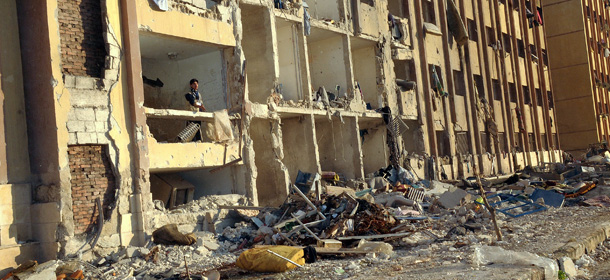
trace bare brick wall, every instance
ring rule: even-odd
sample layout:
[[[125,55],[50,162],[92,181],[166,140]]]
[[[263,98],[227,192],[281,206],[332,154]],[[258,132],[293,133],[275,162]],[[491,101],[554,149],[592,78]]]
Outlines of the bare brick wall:
[[[109,217],[109,207],[114,201],[116,185],[110,162],[107,153],[107,146],[103,145],[74,145],[69,147],[68,151],[71,176],[72,199],[75,230],[75,234],[84,233],[91,229],[97,222],[99,211],[96,210],[95,201],[97,197],[101,198],[105,217]]]
[[[79,76],[101,77],[105,62],[106,51],[103,33],[102,14],[100,0],[58,0],[61,47],[62,61],[62,70],[64,74]]]

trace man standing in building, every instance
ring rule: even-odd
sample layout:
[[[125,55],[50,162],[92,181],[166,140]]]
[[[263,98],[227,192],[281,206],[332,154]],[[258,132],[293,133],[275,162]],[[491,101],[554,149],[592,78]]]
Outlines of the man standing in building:
[[[201,96],[198,91],[198,79],[190,79],[190,92],[186,93],[185,96],[186,99],[192,107],[196,108],[200,112],[205,112],[206,110],[201,100]],[[199,124],[199,129],[194,137],[192,141],[202,141],[201,128],[201,121],[187,121],[187,127],[192,123]]]
[[[198,108],[199,113],[200,112],[205,112],[206,110],[201,101],[201,97],[198,91],[198,80],[196,79],[191,79],[190,82],[190,92],[186,94],[185,93],[185,97],[190,104],[192,106]]]

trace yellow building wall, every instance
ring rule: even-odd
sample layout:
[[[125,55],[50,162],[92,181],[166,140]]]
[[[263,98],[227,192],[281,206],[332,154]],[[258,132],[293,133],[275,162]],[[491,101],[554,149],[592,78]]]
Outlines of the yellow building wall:
[[[1,147],[0,155],[6,152],[6,161],[0,157],[0,183],[20,183],[29,180],[30,173],[25,106],[23,86],[23,81],[19,35],[16,5],[14,0],[0,1],[0,75],[1,79],[0,84],[0,111],[0,121],[3,117],[3,123],[0,127],[4,127],[4,131],[0,131],[0,138],[5,138],[0,143],[4,142],[7,146]],[[4,96],[4,102],[2,102],[2,96]]]

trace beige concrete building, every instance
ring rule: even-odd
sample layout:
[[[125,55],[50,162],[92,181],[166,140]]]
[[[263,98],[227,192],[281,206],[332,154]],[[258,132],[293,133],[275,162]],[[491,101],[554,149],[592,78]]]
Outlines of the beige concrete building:
[[[382,167],[401,165],[424,179],[449,178],[510,173],[525,166],[560,160],[552,104],[549,100],[551,83],[545,56],[544,26],[529,27],[525,6],[534,7],[532,2],[472,0],[448,1],[324,0],[286,1],[274,8],[274,1],[246,0],[123,0],[119,1],[91,0],[9,0],[2,4],[1,58],[4,132],[0,154],[0,180],[3,197],[0,252],[19,258],[4,258],[1,270],[35,254],[39,260],[87,252],[92,243],[101,255],[122,246],[143,244],[158,224],[168,220],[155,212],[154,199],[170,207],[211,194],[242,194],[254,205],[277,205],[283,202],[299,171],[311,173],[337,172],[342,180],[358,183]],[[194,112],[185,99],[191,77],[198,79],[206,112]],[[183,142],[176,140],[188,121],[202,122],[202,142]],[[183,219],[198,225],[210,218],[193,214]]]
[[[610,79],[608,58],[610,54],[608,47],[609,33],[608,20],[610,16],[608,9],[608,2],[599,0],[571,1],[564,1],[542,0],[547,27],[547,39],[549,43],[549,57],[555,89],[555,100],[558,112],[557,121],[560,133],[562,148],[576,156],[582,155],[590,145],[603,142],[607,143],[610,139],[610,122],[608,118]]]

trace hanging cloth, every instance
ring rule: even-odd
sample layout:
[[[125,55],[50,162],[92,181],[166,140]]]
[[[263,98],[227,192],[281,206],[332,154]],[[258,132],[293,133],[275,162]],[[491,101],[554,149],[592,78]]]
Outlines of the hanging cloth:
[[[448,96],[448,93],[444,91],[444,88],[437,73],[436,72],[435,67],[432,67],[433,79],[434,84],[433,85],[433,90],[438,94],[441,96],[446,97]]]
[[[522,132],[525,132],[525,129],[521,112],[519,108],[515,108],[516,115],[518,123],[519,130]]]
[[[168,9],[168,5],[167,0],[154,0],[155,4],[157,5],[160,10],[167,11]]]
[[[447,21],[449,30],[453,35],[458,45],[461,46],[468,42],[468,35],[466,27],[460,16],[457,6],[453,0],[448,0],[447,11]]]
[[[396,23],[396,21],[392,14],[388,14],[388,20],[392,34],[392,37],[397,40],[401,39],[402,37],[402,32],[401,32],[399,27]]]
[[[303,19],[304,23],[304,34],[305,36],[309,36],[311,32],[311,25],[310,20],[311,18],[308,12],[308,7],[306,3],[304,3],[304,15]]]

